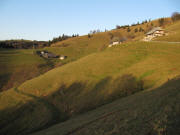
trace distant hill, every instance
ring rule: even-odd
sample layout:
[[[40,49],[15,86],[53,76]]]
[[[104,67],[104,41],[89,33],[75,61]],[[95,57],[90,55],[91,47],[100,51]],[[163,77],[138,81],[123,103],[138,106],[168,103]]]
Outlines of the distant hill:
[[[0,41],[0,48],[4,48],[19,49],[29,49],[38,48],[42,48],[50,45],[49,44],[49,43],[45,41],[38,41],[24,40],[3,40],[5,41]]]

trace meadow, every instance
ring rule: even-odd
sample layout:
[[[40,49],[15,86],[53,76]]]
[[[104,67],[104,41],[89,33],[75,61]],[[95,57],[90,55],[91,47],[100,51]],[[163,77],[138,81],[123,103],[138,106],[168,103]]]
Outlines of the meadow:
[[[65,55],[69,57],[63,61],[58,61],[55,59],[46,60],[33,53],[33,50],[1,50],[1,57],[0,61],[4,67],[1,67],[8,73],[14,73],[13,70],[17,69],[18,65],[27,72],[35,75],[34,68],[38,67],[37,72],[33,79],[28,79],[6,91],[0,92],[0,134],[6,135],[11,134],[13,135],[18,134],[23,135],[35,132],[49,127],[55,124],[59,124],[54,127],[36,134],[42,134],[45,132],[49,134],[60,132],[63,134],[100,134],[107,133],[112,134],[121,132],[125,134],[139,133],[144,134],[151,134],[158,133],[163,135],[166,131],[174,135],[174,130],[178,129],[179,121],[176,122],[175,120],[179,114],[179,86],[180,64],[179,60],[180,54],[180,43],[156,42],[143,42],[139,40],[143,37],[144,33],[134,33],[133,30],[129,33],[123,29],[119,29],[101,33],[93,34],[92,37],[85,36],[72,38],[53,44],[49,47],[43,49],[59,55]],[[126,42],[110,48],[108,46],[112,36],[127,36],[133,34],[136,36],[133,38],[129,38]],[[173,23],[167,19],[167,23],[166,30],[172,30],[176,35],[173,40],[166,39],[166,41],[175,41],[179,34],[177,28],[180,24],[179,22]],[[141,126],[135,126],[147,122],[149,123],[142,128],[142,132],[139,132]],[[151,23],[141,25],[144,29],[148,29]],[[159,25],[156,19],[152,25]],[[53,69],[45,73],[44,71],[53,67]],[[140,26],[132,26],[131,29],[134,29]],[[134,130],[126,132],[129,128]],[[171,37],[172,32],[166,37]],[[116,125],[122,125],[122,127],[116,127]],[[104,126],[99,127],[103,122]],[[113,119],[117,116],[117,121]],[[6,64],[9,67],[6,69]]]
[[[48,127],[48,126],[68,119],[77,115],[88,111],[113,101],[117,99],[122,98],[140,91],[157,88],[180,74],[180,64],[177,59],[180,57],[180,44],[157,43],[135,42],[123,44],[116,47],[108,48],[101,52],[91,54],[78,60],[52,70],[31,80],[27,81],[18,87],[9,90],[0,94],[1,126],[1,134],[7,133],[12,134],[25,134],[39,129]],[[9,124],[9,121],[14,121],[14,123]],[[20,116],[18,114],[22,112]]]

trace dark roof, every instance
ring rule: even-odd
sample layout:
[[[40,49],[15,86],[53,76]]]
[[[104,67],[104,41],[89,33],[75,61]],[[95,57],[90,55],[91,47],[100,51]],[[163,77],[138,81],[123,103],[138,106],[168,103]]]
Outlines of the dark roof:
[[[68,56],[62,55],[59,56],[62,57],[66,58]]]
[[[157,31],[162,31],[164,30],[160,27],[156,27],[154,28],[150,31],[147,33],[145,34],[148,35],[152,34]]]
[[[51,58],[56,58],[57,56],[55,54],[51,53],[47,53],[43,54],[44,57]]]

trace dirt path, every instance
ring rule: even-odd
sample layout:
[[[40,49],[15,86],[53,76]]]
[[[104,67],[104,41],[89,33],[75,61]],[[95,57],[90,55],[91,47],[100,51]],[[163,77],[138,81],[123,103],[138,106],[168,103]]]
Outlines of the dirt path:
[[[147,41],[150,42],[159,43],[163,43],[176,44],[180,44],[180,42],[175,42],[163,41]]]

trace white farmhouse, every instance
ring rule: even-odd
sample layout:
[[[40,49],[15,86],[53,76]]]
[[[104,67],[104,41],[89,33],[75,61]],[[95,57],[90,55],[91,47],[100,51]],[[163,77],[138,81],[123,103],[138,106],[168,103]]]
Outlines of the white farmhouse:
[[[121,42],[115,41],[117,42],[113,42],[107,47],[110,47],[121,44]]]
[[[142,40],[146,41],[150,41],[154,38],[156,37],[163,36],[165,35],[165,31],[160,27],[156,27],[154,28],[150,31],[147,33],[146,32],[146,37]]]

